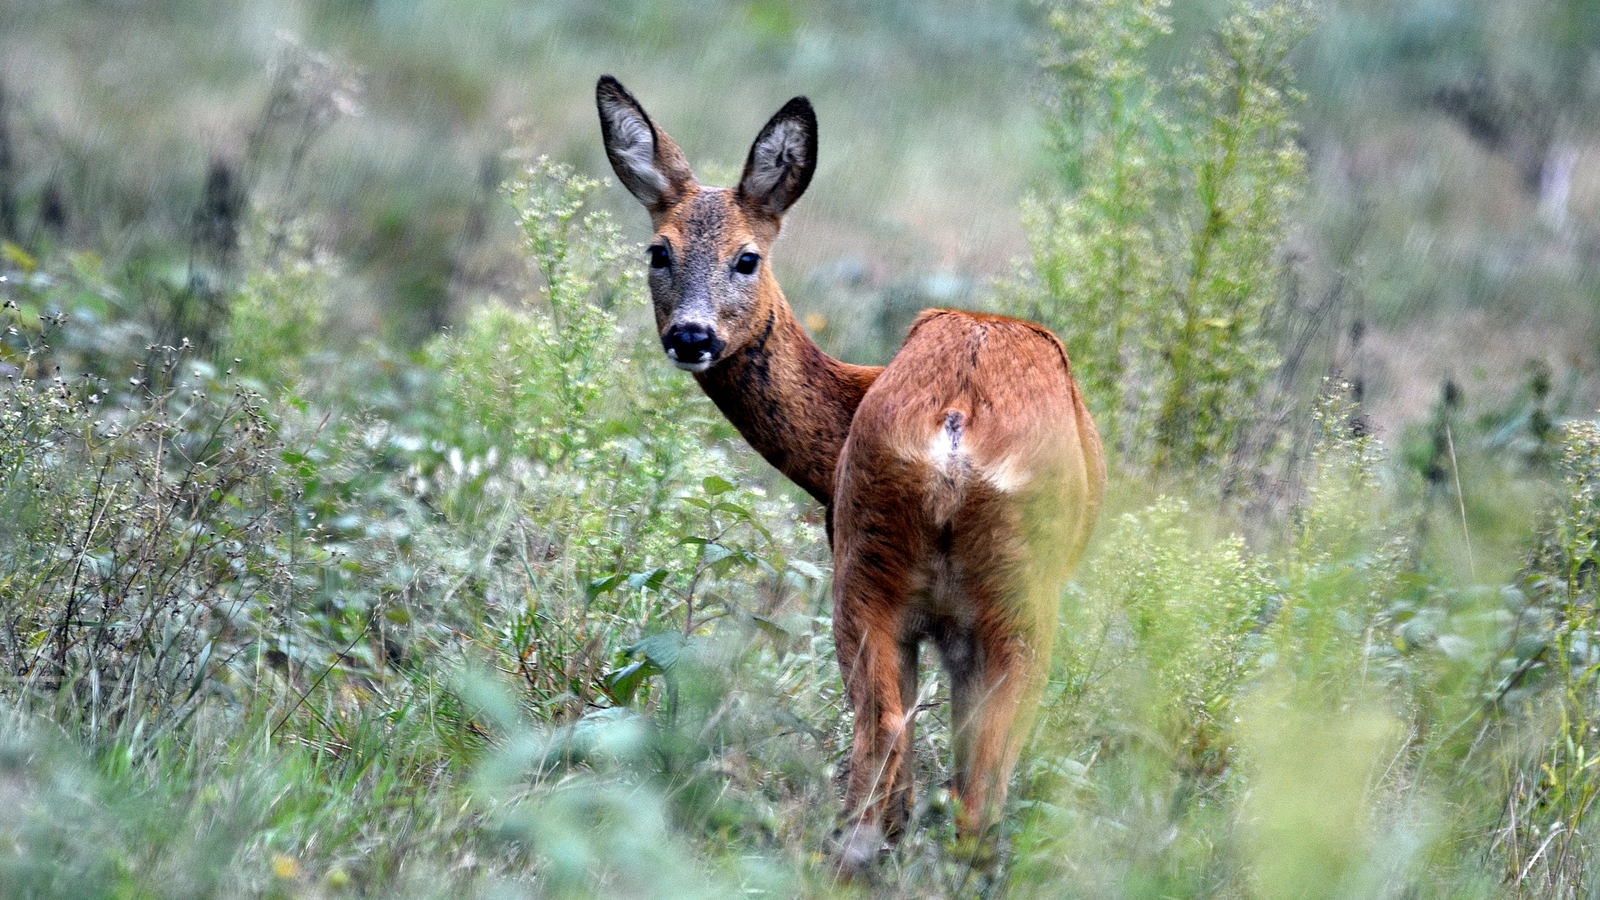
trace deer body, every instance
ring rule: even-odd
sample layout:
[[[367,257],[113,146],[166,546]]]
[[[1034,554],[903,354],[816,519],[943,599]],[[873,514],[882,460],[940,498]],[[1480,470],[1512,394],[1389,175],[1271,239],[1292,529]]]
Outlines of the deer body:
[[[981,836],[998,821],[1009,776],[1045,681],[1061,589],[1088,540],[1103,495],[1105,475],[1099,437],[1073,381],[1063,345],[1041,326],[1009,318],[945,310],[924,312],[887,368],[854,366],[829,357],[805,334],[765,262],[787,208],[805,191],[816,163],[816,123],[809,102],[796,97],[769,121],[754,143],[738,188],[705,188],[696,182],[676,145],[609,75],[596,87],[602,130],[612,168],[650,213],[657,234],[650,248],[650,285],[663,347],[679,367],[692,371],[707,394],[762,456],[828,508],[833,557],[834,634],[854,721],[841,864],[847,872],[863,871],[905,826],[912,795],[910,760],[919,647],[933,642],[951,680],[958,828],[964,835]]]

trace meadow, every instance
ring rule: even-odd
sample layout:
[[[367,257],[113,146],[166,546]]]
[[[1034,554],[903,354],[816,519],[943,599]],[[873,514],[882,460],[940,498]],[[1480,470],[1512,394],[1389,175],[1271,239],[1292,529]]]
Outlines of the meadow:
[[[400,4],[363,0],[128,4],[57,0],[0,6],[0,827],[0,895],[7,898],[674,897],[1581,898],[1596,890],[1600,850],[1588,827],[1600,786],[1600,368],[1600,17],[1591,0],[1324,2],[815,3]],[[644,289],[646,217],[609,177],[593,109],[594,78],[609,71],[624,80],[710,182],[733,182],[755,131],[790,95],[809,94],[821,119],[821,167],[773,259],[790,300],[826,349],[854,363],[884,363],[918,309],[946,304],[1036,318],[1060,334],[1109,449],[1108,508],[1063,603],[1051,684],[1013,788],[997,865],[974,868],[955,841],[946,693],[936,666],[923,666],[914,827],[870,880],[836,884],[830,854],[851,727],[830,639],[829,558],[820,508],[766,466],[660,351]]]

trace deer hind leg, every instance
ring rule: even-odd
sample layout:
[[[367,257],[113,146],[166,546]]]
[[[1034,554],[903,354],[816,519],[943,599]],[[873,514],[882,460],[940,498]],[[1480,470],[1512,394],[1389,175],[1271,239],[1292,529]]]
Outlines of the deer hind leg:
[[[905,610],[905,597],[883,577],[868,577],[859,566],[845,560],[835,569],[835,638],[845,686],[855,715],[845,809],[846,821],[841,838],[841,870],[848,875],[863,872],[873,864],[886,839],[904,827],[910,792],[909,750],[915,699],[915,645],[908,651],[899,626]]]
[[[983,846],[991,842],[1007,796],[1008,782],[1039,703],[1047,677],[1051,632],[1047,627],[1021,627],[1009,617],[991,615],[964,629],[947,631],[939,636],[940,651],[950,676],[954,757],[953,791],[960,803],[957,820],[958,834]]]
[[[901,659],[899,691],[904,725],[901,741],[903,749],[887,805],[884,825],[888,841],[897,842],[907,829],[915,798],[913,774],[916,718],[918,698],[918,642],[916,638],[902,635],[899,645]]]

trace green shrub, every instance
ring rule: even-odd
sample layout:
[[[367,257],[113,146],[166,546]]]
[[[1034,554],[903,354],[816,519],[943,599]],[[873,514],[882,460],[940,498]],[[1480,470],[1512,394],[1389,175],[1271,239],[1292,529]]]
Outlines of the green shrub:
[[[294,386],[303,393],[308,387],[309,366],[327,351],[332,297],[339,275],[336,264],[322,252],[311,247],[306,236],[292,230],[279,247],[257,227],[249,234],[243,251],[242,282],[227,300],[228,320],[225,339],[219,354],[234,373],[272,387]]]
[[[1085,396],[1109,443],[1125,461],[1178,472],[1227,468],[1263,409],[1259,393],[1278,364],[1273,327],[1283,291],[1283,242],[1305,175],[1291,112],[1298,100],[1285,57],[1307,29],[1307,14],[1297,2],[1238,3],[1193,69],[1160,77],[1145,62],[1150,44],[1170,31],[1162,0],[1083,0],[1052,9],[1046,64],[1056,95],[1052,112],[1057,176],[1051,190],[1031,200],[1025,213],[1033,259],[1009,301],[1057,331],[1069,348]]]
[[[1196,771],[1220,772],[1228,766],[1227,740],[1232,702],[1252,671],[1260,648],[1246,649],[1252,634],[1278,596],[1265,564],[1248,551],[1237,533],[1214,541],[1204,537],[1204,522],[1181,500],[1164,498],[1140,513],[1124,515],[1103,538],[1122,550],[1097,573],[1099,601],[1110,604],[1125,619],[1131,654],[1128,666],[1144,670],[1147,680],[1131,703],[1118,704],[1126,713],[1141,710],[1148,727],[1179,756],[1191,759]]]
[[[1088,565],[1078,612],[1069,614],[1062,676],[1039,736],[1013,878],[1044,896],[1070,879],[1082,886],[1072,896],[1369,896],[1392,860],[1370,854],[1370,845],[1390,832],[1384,810],[1407,776],[1382,772],[1406,747],[1407,691],[1419,690],[1420,677],[1397,674],[1423,668],[1439,644],[1430,642],[1394,664],[1392,605],[1411,568],[1409,518],[1393,514],[1394,490],[1383,478],[1384,459],[1371,437],[1350,430],[1351,407],[1335,391],[1318,406],[1321,437],[1311,456],[1307,489],[1273,534],[1248,543],[1227,511],[1167,497],[1111,522]]]
[[[19,527],[0,539],[0,591],[6,599],[0,646],[10,694],[64,699],[88,737],[97,738],[136,722],[156,734],[183,721],[216,685],[213,677],[228,655],[218,643],[224,634],[254,630],[288,572],[272,549],[289,526],[273,498],[278,493],[276,441],[257,397],[213,380],[201,365],[169,357],[166,367],[177,386],[119,407],[108,402],[108,386],[97,379],[7,380],[0,402],[0,511]]]
[[[434,597],[468,569],[404,485],[412,454],[404,433],[368,415],[316,408],[293,392],[317,349],[303,320],[296,324],[287,307],[322,308],[329,282],[317,264],[282,272],[260,264],[249,278],[261,287],[260,327],[294,330],[295,339],[249,341],[240,327],[232,334],[241,369],[259,374],[284,400],[268,403],[233,372],[219,374],[189,348],[137,347],[136,303],[100,278],[90,259],[70,256],[40,261],[7,298],[6,379],[0,394],[0,511],[18,526],[0,533],[0,663],[6,670],[0,693],[26,709],[48,710],[98,745],[135,733],[147,742],[178,728],[209,702],[232,706],[283,693],[295,704],[337,670],[331,689],[347,676],[386,677],[395,658],[437,643],[443,614]]]
[[[1321,436],[1311,455],[1305,497],[1296,513],[1283,574],[1284,596],[1268,634],[1278,667],[1306,685],[1326,684],[1337,693],[1339,686],[1365,683],[1372,654],[1388,644],[1382,632],[1391,625],[1382,615],[1399,591],[1400,580],[1413,561],[1408,518],[1396,513],[1399,491],[1385,490],[1381,479],[1385,462],[1380,444],[1352,424],[1355,410],[1346,397],[1348,386],[1338,385],[1320,400],[1313,417]]]
[[[1560,436],[1562,492],[1529,563],[1523,591],[1516,594],[1520,609],[1512,649],[1496,668],[1495,697],[1520,701],[1513,708],[1532,703],[1540,740],[1531,754],[1513,744],[1506,749],[1519,764],[1505,774],[1504,815],[1495,839],[1507,866],[1519,869],[1518,886],[1529,896],[1580,896],[1591,881],[1595,857],[1592,843],[1584,838],[1585,823],[1600,792],[1600,776],[1594,762],[1600,752],[1600,699],[1600,625],[1595,616],[1600,590],[1600,426],[1593,420],[1567,423]],[[1548,692],[1529,689],[1531,685],[1546,687]]]

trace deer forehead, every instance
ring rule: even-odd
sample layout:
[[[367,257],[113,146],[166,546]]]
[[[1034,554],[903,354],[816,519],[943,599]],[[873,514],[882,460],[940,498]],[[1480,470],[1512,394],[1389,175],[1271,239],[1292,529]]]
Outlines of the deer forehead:
[[[753,245],[765,247],[773,235],[768,235],[740,203],[733,189],[699,189],[679,203],[663,217],[657,232],[672,241],[685,256],[713,255],[719,259],[727,258],[749,249]]]

